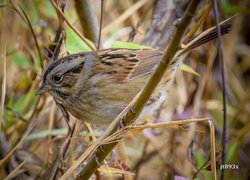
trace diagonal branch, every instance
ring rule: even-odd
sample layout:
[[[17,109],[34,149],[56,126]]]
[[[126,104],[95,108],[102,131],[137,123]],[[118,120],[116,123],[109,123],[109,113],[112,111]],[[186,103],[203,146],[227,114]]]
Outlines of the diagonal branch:
[[[161,62],[148,82],[146,86],[142,91],[132,108],[124,117],[120,119],[121,123],[126,126],[134,122],[139,115],[144,106],[147,102],[150,96],[159,83],[165,72],[171,65],[171,61],[175,55],[177,51],[183,35],[193,16],[200,1],[192,0],[189,4],[185,12],[183,17],[178,26],[171,42],[168,47],[164,56]],[[77,179],[88,179],[97,169],[103,161],[112,150],[116,146],[117,142],[113,142],[115,143],[107,144],[103,145],[97,149],[95,153],[91,156],[88,162],[78,176]],[[110,135],[117,131],[119,126],[118,125],[112,128]],[[64,175],[61,179],[67,178]]]

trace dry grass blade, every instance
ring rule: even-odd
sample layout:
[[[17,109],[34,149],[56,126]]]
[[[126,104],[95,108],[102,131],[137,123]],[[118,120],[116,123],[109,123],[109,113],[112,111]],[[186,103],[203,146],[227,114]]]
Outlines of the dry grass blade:
[[[189,50],[190,46],[191,48],[193,44],[197,43],[197,40],[200,39],[200,38],[205,36],[216,29],[215,25],[214,27],[208,29],[197,36],[188,43],[189,44],[183,45],[183,49],[182,49],[175,55],[178,56],[184,52],[188,50]],[[225,20],[220,23],[219,22],[219,26],[220,26],[224,25],[232,20],[235,16],[233,16]]]
[[[134,176],[135,174],[128,171],[120,170],[121,169],[111,168],[107,169],[106,167],[101,166],[98,170],[98,171],[103,172],[103,173],[112,175],[113,174],[120,174]]]
[[[3,119],[4,107],[6,91],[6,49],[5,30],[5,26],[3,26],[0,31],[1,34],[0,35],[1,44],[0,45],[0,63],[1,67],[0,74],[0,80],[2,77],[1,92],[1,99],[0,116],[0,132],[1,130]],[[1,24],[4,24],[5,11],[5,7],[4,9],[1,9],[0,14],[3,17],[0,20]]]
[[[1,59],[3,59],[2,64],[3,62],[2,69],[2,86],[1,101],[0,116],[0,130],[1,132],[2,121],[3,121],[2,117],[3,119],[4,106],[6,91],[6,45],[1,43],[1,53],[0,51],[1,55]],[[4,42],[6,41],[2,41],[0,42]],[[3,37],[2,38],[3,40]]]
[[[211,120],[207,121],[209,122],[210,132],[210,142],[211,158],[211,163],[212,175],[212,179],[215,180],[217,179],[216,172],[216,159],[215,144],[215,133],[214,126]]]
[[[95,140],[96,142],[96,138],[93,130],[90,124],[86,122],[84,122],[86,126],[88,131],[89,131],[90,135],[94,142]]]
[[[198,21],[187,34],[183,39],[183,42],[185,42],[189,39],[193,37],[195,34],[195,33],[201,25],[205,20],[210,12],[212,8],[212,4],[210,3],[203,7],[201,11],[202,11],[201,16]]]
[[[151,128],[149,129],[160,128],[164,128],[173,126],[177,126],[187,124],[194,123],[198,122],[205,121],[209,120],[209,118],[202,118],[198,119],[193,119],[183,120],[179,120],[163,123],[154,123],[142,125],[138,125],[134,126],[133,125],[127,126],[123,128],[120,129],[111,135],[106,138],[102,140],[102,144],[108,144],[116,142],[118,142],[124,138],[127,133],[133,133],[137,131],[142,131],[140,130]]]
[[[147,128],[163,128],[171,126],[176,126],[192,123],[198,122],[205,121],[209,120],[209,118],[202,118],[198,119],[191,119],[183,120],[179,120],[163,123],[149,124],[134,126],[131,127],[131,131],[135,131],[140,130]]]
[[[27,161],[26,160],[22,162],[21,162],[18,167],[15,167],[17,168],[13,170],[5,179],[5,180],[9,180],[13,179],[20,174],[26,171],[23,169],[21,169],[23,166]]]

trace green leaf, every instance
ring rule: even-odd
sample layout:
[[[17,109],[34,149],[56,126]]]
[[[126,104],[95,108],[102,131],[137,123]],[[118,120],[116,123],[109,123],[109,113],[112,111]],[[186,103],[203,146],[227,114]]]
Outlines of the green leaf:
[[[70,54],[72,54],[82,52],[88,52],[92,50],[78,37],[78,35],[69,27],[67,27],[66,30],[67,35],[66,42],[67,49]]]
[[[237,4],[231,5],[229,1],[227,0],[222,0],[221,2],[220,0],[220,5],[222,9],[224,14],[231,14],[240,13],[244,13],[249,14],[250,10],[249,8],[241,6]]]
[[[201,167],[206,161],[204,157],[197,151],[195,151],[194,154],[196,165],[197,169]]]
[[[50,10],[48,9],[53,9],[53,6],[50,1],[39,1],[39,5],[42,5],[38,7],[41,9],[43,8],[47,10],[44,12],[46,12],[46,16],[52,18],[57,18],[57,15],[55,10]]]
[[[34,140],[48,137],[48,136],[65,135],[68,133],[68,129],[67,128],[64,128],[60,129],[54,129],[50,131],[51,130],[47,130],[35,132],[29,135],[24,139],[26,140]],[[79,133],[81,134],[80,135],[88,137],[90,137],[90,135],[87,131],[83,131]],[[101,135],[101,132],[95,131],[94,132],[95,136],[97,137]]]
[[[239,146],[239,141],[235,141],[234,143],[229,146],[231,147],[228,147],[227,155],[226,160],[226,162],[231,163],[229,162],[233,162],[233,160],[235,156],[235,155],[237,152],[237,150]]]
[[[193,74],[197,76],[200,76],[199,73],[198,73],[191,67],[183,63],[182,62],[180,69],[181,67],[181,71],[182,70],[189,73]]]
[[[118,41],[114,41],[111,47],[114,48],[122,48],[137,49],[154,49],[151,47],[147,46],[133,43],[129,42]]]
[[[202,167],[206,161],[206,160],[202,154],[198,151],[194,151],[194,156],[196,164],[196,169],[198,169]],[[208,174],[211,174],[207,171],[202,170],[200,173],[203,177],[208,177],[204,179],[210,179],[209,177],[211,176]],[[198,177],[200,176],[199,174]]]
[[[51,135],[52,136],[59,135],[63,135],[67,134],[68,130],[67,128],[62,128],[64,129],[54,129],[50,131],[50,130],[41,131],[33,133],[29,135],[24,139],[27,140],[33,140],[38,139],[45,138]]]

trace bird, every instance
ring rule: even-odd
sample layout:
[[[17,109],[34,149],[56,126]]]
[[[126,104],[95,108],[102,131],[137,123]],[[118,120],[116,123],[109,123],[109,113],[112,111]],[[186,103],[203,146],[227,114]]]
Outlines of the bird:
[[[80,120],[99,125],[109,125],[115,118],[143,88],[161,60],[165,52],[154,49],[139,49],[117,48],[110,48],[108,49],[98,50],[90,52],[85,52],[69,55],[54,61],[43,71],[40,85],[35,95],[40,95],[46,92],[50,94],[63,111],[69,112],[75,117]],[[193,49],[213,39],[217,38],[217,32],[215,26],[192,38],[191,38],[186,46],[180,48],[170,63],[169,69],[167,69],[162,80],[145,107],[146,111],[157,105],[167,91],[171,87],[176,72],[188,53]],[[231,24],[220,24],[221,31],[221,35],[227,34],[231,29]]]

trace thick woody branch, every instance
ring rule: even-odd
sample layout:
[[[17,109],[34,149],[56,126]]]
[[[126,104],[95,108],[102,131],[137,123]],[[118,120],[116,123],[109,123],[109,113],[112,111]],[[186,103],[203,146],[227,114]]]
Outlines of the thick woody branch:
[[[168,47],[165,52],[166,52],[161,62],[152,76],[136,101],[133,106],[131,111],[128,111],[126,115],[121,119],[122,123],[126,126],[134,122],[139,115],[150,96],[159,83],[165,72],[170,66],[170,62],[175,55],[177,51],[183,35],[193,16],[200,1],[192,0],[189,4],[180,22],[177,26],[175,33]],[[88,179],[93,174],[108,155],[116,145],[117,142],[114,143],[108,144],[103,145],[97,149],[95,153],[90,158],[88,162],[84,167],[76,179]],[[118,125],[113,128],[110,135],[116,131],[117,131],[119,126]]]
[[[98,38],[99,34],[98,32],[99,26],[98,20],[95,13],[91,3],[90,0],[74,0],[75,4],[75,8],[79,18],[81,26],[85,36],[90,40],[97,46],[98,42]]]

